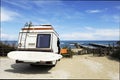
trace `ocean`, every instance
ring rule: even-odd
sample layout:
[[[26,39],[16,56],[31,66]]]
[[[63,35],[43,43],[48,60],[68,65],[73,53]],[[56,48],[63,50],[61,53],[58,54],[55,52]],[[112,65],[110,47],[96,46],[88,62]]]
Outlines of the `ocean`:
[[[108,40],[104,41],[106,40],[98,40],[100,41],[96,40],[90,40],[88,41],[61,41],[61,42],[60,46],[63,47],[68,46],[72,48],[76,47],[72,44],[76,43],[81,45],[85,45],[90,46],[88,44],[92,43],[104,45],[107,45],[114,46],[112,45],[117,46],[117,40],[112,40],[106,41]]]
[[[67,46],[71,48],[72,48],[76,47],[72,44],[76,43],[82,45],[88,45],[90,43],[100,44],[105,45],[112,45],[110,46],[115,45],[116,47],[117,43],[116,45],[117,40],[105,40],[107,41],[103,40],[98,40],[100,41],[96,40],[86,40],[82,41],[80,40],[76,40],[72,41],[70,40],[62,41],[61,39],[60,44],[61,49],[62,48]],[[13,45],[13,44],[17,46],[17,41],[1,41],[6,44]]]

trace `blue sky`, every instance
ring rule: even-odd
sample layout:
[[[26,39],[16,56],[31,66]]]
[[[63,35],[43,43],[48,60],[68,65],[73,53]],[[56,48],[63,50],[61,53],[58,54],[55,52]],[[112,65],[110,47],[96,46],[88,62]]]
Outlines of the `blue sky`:
[[[23,28],[25,23],[31,21],[34,25],[47,24],[51,24],[59,34],[61,40],[119,40],[119,36],[120,10],[120,1],[82,1],[72,0],[68,1],[62,0],[46,0],[48,1],[42,0],[1,0],[1,34],[2,40],[17,40],[20,29]]]

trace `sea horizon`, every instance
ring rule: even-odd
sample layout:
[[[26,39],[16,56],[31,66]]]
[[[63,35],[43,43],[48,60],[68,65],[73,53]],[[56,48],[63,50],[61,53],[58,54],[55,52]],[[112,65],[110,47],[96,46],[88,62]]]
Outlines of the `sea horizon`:
[[[115,45],[116,46],[117,45],[117,41],[120,41],[118,40],[60,40],[60,47],[71,46],[71,44],[72,44],[76,43],[82,45],[87,45],[91,43],[99,44],[106,45],[112,45],[110,46]],[[15,44],[17,46],[18,45],[18,41],[16,40],[2,40],[4,41],[0,41],[6,44],[11,44],[9,45]]]
[[[120,41],[120,40],[59,40],[62,41]],[[17,40],[0,40],[1,41],[19,41]]]

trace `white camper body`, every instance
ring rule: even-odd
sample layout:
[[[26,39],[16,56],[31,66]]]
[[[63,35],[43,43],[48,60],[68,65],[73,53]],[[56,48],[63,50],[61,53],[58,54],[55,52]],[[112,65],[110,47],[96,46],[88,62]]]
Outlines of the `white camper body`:
[[[49,65],[55,65],[57,61],[58,60],[63,57],[58,53],[60,52],[59,41],[59,36],[56,31],[55,31],[51,25],[42,25],[36,26],[30,25],[32,26],[27,26],[21,29],[20,33],[19,31],[18,46],[18,51],[14,51],[9,53],[8,56],[9,57],[13,59],[13,58],[17,60],[16,61],[17,63],[21,62],[36,63],[41,63]]]
[[[59,35],[57,33],[53,28],[51,25],[41,25],[39,26],[34,26],[29,28],[29,27],[22,28],[22,29],[19,34],[19,38],[18,43],[19,44],[18,49],[21,50],[33,50],[46,51],[51,52],[58,53],[58,48],[57,43],[59,39]]]

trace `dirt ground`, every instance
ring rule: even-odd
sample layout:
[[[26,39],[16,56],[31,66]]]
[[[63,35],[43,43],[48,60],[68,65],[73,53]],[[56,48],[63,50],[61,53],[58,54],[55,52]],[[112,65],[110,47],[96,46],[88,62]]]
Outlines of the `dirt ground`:
[[[96,57],[90,54],[91,55],[86,54],[88,55],[76,55],[72,57],[74,58],[63,58],[59,61],[58,62],[55,67],[41,66],[33,66],[35,67],[28,65],[30,64],[26,64],[20,63],[16,64],[15,61],[10,59],[6,57],[0,57],[0,79],[106,79],[115,80],[119,80],[119,73],[120,63],[118,61],[110,59],[106,57]]]

